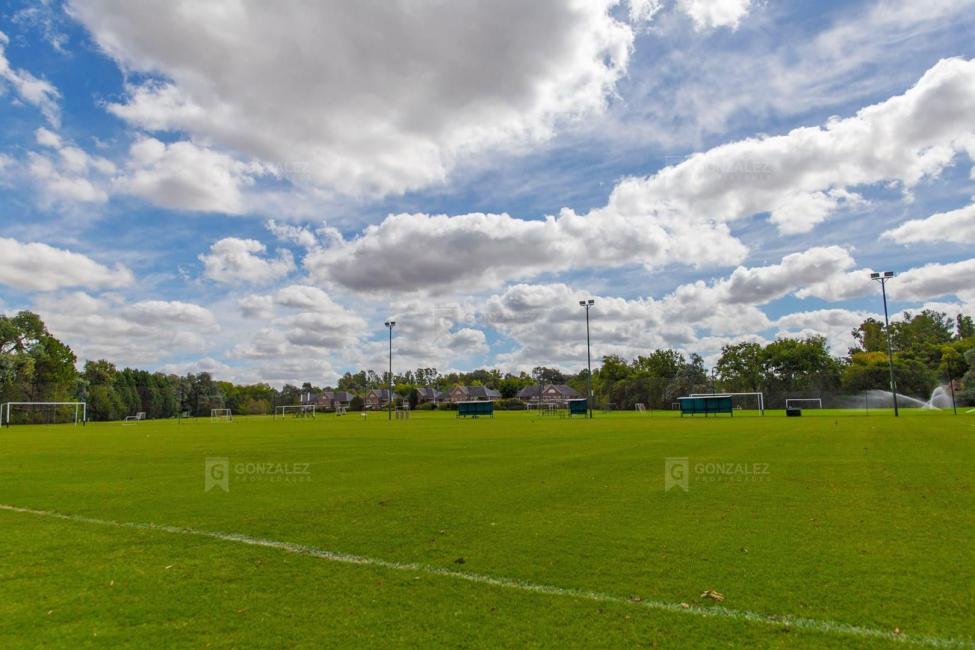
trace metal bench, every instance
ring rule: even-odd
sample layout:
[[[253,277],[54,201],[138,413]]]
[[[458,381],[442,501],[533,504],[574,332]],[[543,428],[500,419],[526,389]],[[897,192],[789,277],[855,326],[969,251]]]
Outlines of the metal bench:
[[[457,403],[457,413],[456,417],[471,417],[488,416],[493,417],[494,413],[494,404],[490,401],[465,401]]]
[[[701,414],[705,416],[726,413],[733,417],[733,412],[732,397],[729,395],[712,395],[708,396],[679,397],[678,401],[681,411],[681,416]]]

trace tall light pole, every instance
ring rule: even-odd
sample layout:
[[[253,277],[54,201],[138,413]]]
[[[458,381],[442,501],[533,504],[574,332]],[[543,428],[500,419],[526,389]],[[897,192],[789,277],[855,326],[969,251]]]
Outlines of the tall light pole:
[[[393,386],[392,363],[392,333],[393,327],[397,324],[391,320],[384,322],[389,331],[389,363],[388,386],[388,393],[387,397],[388,409],[388,419],[392,420],[392,402]]]
[[[586,312],[587,351],[587,365],[588,369],[587,384],[587,404],[590,420],[593,416],[592,400],[593,402],[592,385],[591,354],[589,315],[590,310],[594,304],[594,299],[579,300],[579,305],[585,308]]]
[[[892,355],[891,339],[890,334],[885,282],[895,276],[894,272],[889,271],[881,273],[871,273],[870,278],[879,282],[882,288],[885,322],[886,341],[888,357],[889,374],[895,417],[899,416],[897,396],[897,389],[894,374]]]

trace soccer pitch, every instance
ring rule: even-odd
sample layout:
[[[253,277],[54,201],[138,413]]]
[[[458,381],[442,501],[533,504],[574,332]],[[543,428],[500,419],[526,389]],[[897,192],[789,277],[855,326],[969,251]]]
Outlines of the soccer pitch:
[[[0,433],[0,646],[267,646],[444,647],[665,646],[886,647],[897,641],[925,647],[972,647],[975,642],[975,479],[975,416],[912,411],[863,417],[821,410],[786,419],[780,413],[680,419],[672,414],[597,413],[593,421],[501,412],[494,419],[458,420],[448,413],[417,412],[408,420],[387,421],[385,413],[307,419],[235,418],[232,423],[201,420],[52,426],[14,426]],[[701,596],[709,589],[724,596],[723,602]]]

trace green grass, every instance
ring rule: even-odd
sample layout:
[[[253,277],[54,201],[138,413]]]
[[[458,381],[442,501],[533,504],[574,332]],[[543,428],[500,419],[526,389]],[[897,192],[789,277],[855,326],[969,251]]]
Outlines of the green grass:
[[[707,588],[724,593],[726,611],[800,617],[972,644],[975,639],[975,416],[904,411],[901,418],[808,411],[802,418],[740,414],[733,418],[677,418],[671,413],[597,415],[591,422],[501,412],[495,419],[457,420],[445,413],[414,413],[412,420],[387,422],[383,414],[307,419],[238,418],[230,424],[201,420],[0,429],[0,504],[119,522],[146,523],[232,533],[417,566],[412,570],[346,563],[193,535],[95,524],[0,509],[0,647],[81,646],[283,647],[451,647],[662,646],[885,647],[892,641],[701,613],[714,605],[699,596]],[[434,573],[431,567],[619,597],[606,602],[495,586]],[[308,464],[308,480],[238,480],[233,467],[246,463]],[[231,467],[229,490],[203,490],[206,457],[227,457]],[[689,489],[664,490],[664,462],[670,456],[689,460]],[[696,473],[726,464],[768,467],[768,474],[753,478]],[[691,604],[683,611],[655,610],[646,603]]]

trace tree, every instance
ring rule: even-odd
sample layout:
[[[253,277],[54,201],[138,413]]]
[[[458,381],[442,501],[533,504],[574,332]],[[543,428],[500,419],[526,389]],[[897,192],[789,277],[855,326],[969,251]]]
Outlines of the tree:
[[[857,328],[852,331],[852,336],[859,346],[850,350],[851,357],[856,352],[864,351],[867,352],[878,352],[886,350],[886,340],[884,326],[882,322],[871,317],[867,319]]]
[[[765,365],[765,356],[762,346],[757,343],[744,342],[737,344],[724,346],[716,366],[717,373],[725,389],[731,392],[746,392],[761,391],[764,383]]]
[[[957,338],[962,339],[971,338],[975,337],[975,322],[971,316],[963,315],[959,313],[956,317],[956,334]]]

